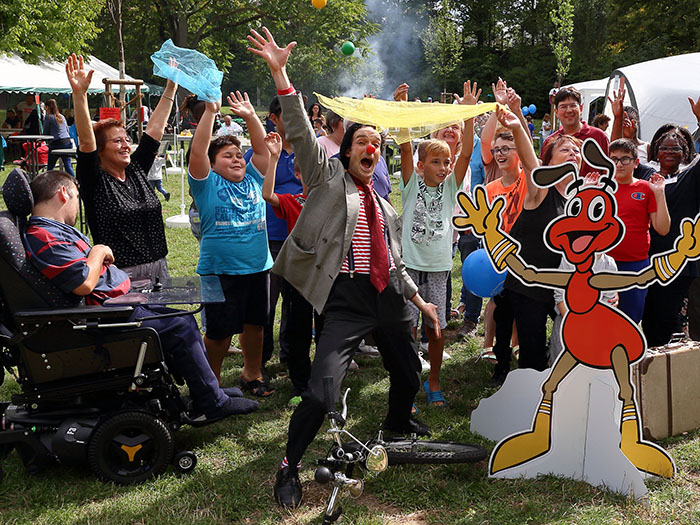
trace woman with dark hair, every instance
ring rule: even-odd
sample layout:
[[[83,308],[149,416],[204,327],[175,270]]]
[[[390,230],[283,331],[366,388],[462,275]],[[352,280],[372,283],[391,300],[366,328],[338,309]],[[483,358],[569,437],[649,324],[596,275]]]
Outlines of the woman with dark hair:
[[[683,219],[695,217],[700,210],[700,165],[692,148],[692,139],[684,128],[668,125],[658,130],[649,146],[650,158],[658,161],[658,171],[666,180],[664,189],[671,221],[669,234],[663,237],[651,229],[650,256],[670,250],[680,233],[680,225]],[[665,345],[674,333],[682,332],[681,310],[691,283],[699,275],[697,263],[687,264],[679,276],[666,286],[655,284],[649,287],[642,321],[642,325],[649,347]],[[700,122],[700,98],[690,105],[694,114]],[[655,171],[648,167],[641,173],[641,178],[648,180]]]
[[[162,216],[161,204],[147,180],[147,174],[155,160],[178,85],[169,80],[136,150],[131,154],[131,142],[121,121],[110,119],[101,120],[93,126],[89,115],[87,92],[93,72],[85,70],[83,58],[72,54],[66,65],[66,71],[73,93],[75,121],[80,142],[78,150],[78,179],[89,225],[95,243],[109,245],[114,254],[114,261],[133,279],[162,279],[168,276],[166,257],[168,253]]]
[[[55,99],[50,99],[45,102],[46,114],[43,125],[45,135],[51,135],[55,138],[49,143],[49,148],[47,170],[53,170],[58,158],[52,152],[57,149],[64,149],[73,147],[71,141],[65,117],[61,115]],[[62,158],[64,170],[72,176],[75,176],[70,157],[67,156]]]
[[[520,348],[518,362],[520,368],[531,368],[541,371],[548,367],[546,325],[547,317],[553,317],[555,312],[553,295],[550,289],[525,285],[509,273],[506,277],[503,295],[507,299],[499,302],[495,314],[497,334],[494,352],[498,356],[508,357],[499,359],[492,379],[493,384],[502,384],[510,368],[510,350],[507,346],[511,337],[511,315],[515,320]],[[532,171],[540,165],[528,135],[517,116],[498,108],[497,115],[499,122],[512,131],[518,155],[525,173],[526,191],[521,211],[511,228],[510,235],[520,243],[522,257],[537,268],[557,268],[562,257],[547,248],[542,235],[550,221],[564,212],[566,189],[571,180],[569,175],[551,188],[542,188],[534,184]],[[581,141],[569,135],[558,134],[545,143],[541,161],[541,165],[556,165],[572,162],[581,169]]]
[[[322,109],[321,105],[317,102],[311,105],[308,110],[309,119],[313,123],[315,119],[320,118],[322,118]]]
[[[199,100],[197,96],[193,94],[190,94],[185,97],[179,109],[181,117],[180,126],[180,130],[191,130],[195,129],[204,112],[206,106],[204,100]]]

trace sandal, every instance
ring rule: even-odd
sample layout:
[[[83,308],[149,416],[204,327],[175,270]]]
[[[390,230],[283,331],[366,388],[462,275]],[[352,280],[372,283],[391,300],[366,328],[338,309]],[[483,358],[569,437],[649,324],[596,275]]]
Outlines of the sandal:
[[[444,396],[441,390],[431,391],[429,386],[429,382],[426,380],[424,383],[424,387],[427,397],[427,402],[432,405],[436,407],[443,407],[447,404]],[[441,402],[443,404],[434,404]]]
[[[241,388],[244,392],[248,392],[255,396],[260,397],[268,397],[274,393],[274,389],[267,384],[257,379],[247,382],[241,377],[239,379],[239,383]]]
[[[484,348],[481,353],[477,361],[483,359],[496,361],[497,359],[492,347],[488,347],[490,348]]]

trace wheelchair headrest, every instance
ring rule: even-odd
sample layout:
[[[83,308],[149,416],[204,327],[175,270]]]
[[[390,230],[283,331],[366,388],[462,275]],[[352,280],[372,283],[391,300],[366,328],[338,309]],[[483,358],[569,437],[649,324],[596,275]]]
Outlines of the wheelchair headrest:
[[[16,168],[11,171],[2,187],[3,196],[6,206],[11,213],[16,216],[25,218],[30,215],[34,205],[33,197],[27,176],[23,170]]]

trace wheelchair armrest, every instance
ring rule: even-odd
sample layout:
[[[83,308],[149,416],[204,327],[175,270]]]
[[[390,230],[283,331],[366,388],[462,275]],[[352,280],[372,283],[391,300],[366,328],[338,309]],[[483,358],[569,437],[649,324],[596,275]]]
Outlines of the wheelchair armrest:
[[[97,306],[83,306],[72,308],[67,308],[47,310],[35,310],[16,312],[13,316],[18,323],[37,323],[49,321],[74,320],[85,319],[118,318],[129,317],[133,312],[133,306],[124,306],[106,307],[95,305]]]

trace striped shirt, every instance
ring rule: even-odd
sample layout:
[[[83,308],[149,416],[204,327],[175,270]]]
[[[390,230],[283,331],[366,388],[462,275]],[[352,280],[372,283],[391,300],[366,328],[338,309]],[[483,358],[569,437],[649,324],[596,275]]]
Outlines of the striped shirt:
[[[354,265],[354,273],[370,275],[370,262],[371,240],[369,227],[365,211],[364,200],[365,194],[361,186],[357,185],[358,192],[360,197],[360,206],[357,224],[353,236],[350,251],[352,254],[352,261],[349,253],[343,262],[340,273],[351,273],[351,266]],[[378,217],[382,231],[385,229],[385,222],[381,207],[377,204],[376,197],[373,195],[372,201],[375,207],[376,216]],[[389,245],[387,245],[387,251],[389,259],[389,270],[396,269]]]
[[[92,248],[87,237],[71,226],[45,217],[31,216],[27,224],[27,229],[24,235],[24,244],[29,261],[47,278],[52,282],[67,295],[86,281],[90,271],[87,265],[87,257]],[[121,296],[130,290],[130,280],[127,274],[113,265],[102,266],[100,276],[94,289],[86,298],[86,304],[102,304],[106,299]]]

